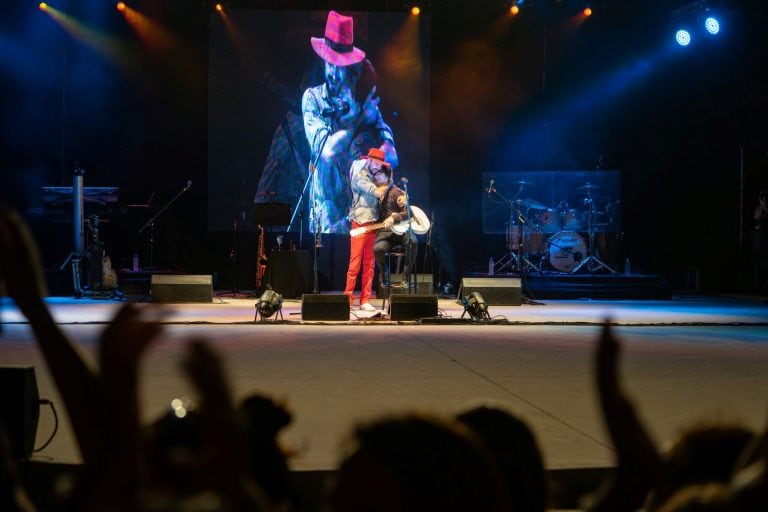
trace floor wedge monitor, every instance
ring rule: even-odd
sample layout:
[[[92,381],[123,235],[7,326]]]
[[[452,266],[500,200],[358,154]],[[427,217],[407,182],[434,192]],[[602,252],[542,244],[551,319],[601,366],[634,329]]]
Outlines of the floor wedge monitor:
[[[406,320],[416,320],[422,318],[427,318],[436,317],[438,312],[438,304],[437,295],[433,294],[393,294],[390,298],[390,318],[395,321]]]
[[[170,303],[208,303],[212,302],[212,275],[187,275],[153,274],[151,278],[151,296],[153,302]]]
[[[302,299],[301,310],[302,320],[309,321],[348,321],[350,318],[350,308],[349,297],[344,294],[303,294]]]
[[[487,305],[511,305],[518,306],[522,304],[522,298],[521,279],[517,277],[502,277],[486,278],[466,277],[462,279],[457,298],[458,301],[473,292],[478,292],[482,295]]]

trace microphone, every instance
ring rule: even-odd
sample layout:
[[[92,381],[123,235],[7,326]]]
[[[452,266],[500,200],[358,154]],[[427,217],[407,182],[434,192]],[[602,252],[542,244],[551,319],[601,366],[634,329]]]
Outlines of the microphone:
[[[404,177],[403,176],[400,180],[401,183],[406,184],[408,183],[408,179]]]
[[[322,117],[329,117],[333,118],[337,117],[341,115],[346,115],[350,110],[350,106],[347,102],[339,101],[326,108],[322,109],[321,113]]]
[[[189,180],[186,182],[186,186],[184,187],[184,191],[189,190],[187,189],[191,188],[192,182],[193,181]]]
[[[492,179],[491,178],[487,192],[489,195],[494,191],[493,186],[496,180]]]

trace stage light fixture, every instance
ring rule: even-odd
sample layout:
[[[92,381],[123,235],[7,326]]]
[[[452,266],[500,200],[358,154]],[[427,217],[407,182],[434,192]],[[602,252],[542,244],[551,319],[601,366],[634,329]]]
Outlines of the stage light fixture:
[[[282,309],[283,297],[268,286],[266,290],[262,294],[255,306],[256,308],[256,315],[254,319],[255,321],[260,315],[262,321],[270,317],[277,312],[282,320]],[[275,321],[278,319],[275,316]]]
[[[223,11],[223,5],[219,3],[218,2],[215,6],[216,11],[221,12]]]
[[[420,14],[421,10],[419,6],[413,6],[411,9],[411,14],[415,16],[417,16]]]
[[[117,9],[122,12],[125,11],[126,7],[126,4],[123,2],[118,2],[116,6]]]
[[[675,39],[678,45],[685,47],[689,45],[692,39],[689,31],[685,29],[679,29],[675,35]]]
[[[509,11],[512,16],[516,16],[520,11],[520,9],[518,5],[515,4],[510,7]]]
[[[461,317],[463,318],[465,314],[469,314],[469,315],[473,321],[486,321],[491,320],[487,307],[487,303],[483,297],[479,292],[472,292],[461,299],[461,302],[464,307],[464,311]]]
[[[705,28],[709,34],[714,35],[718,34],[720,30],[720,24],[717,18],[710,16],[705,19],[704,24]]]
[[[584,16],[587,17],[591,16],[593,12],[591,8],[587,7],[582,11]]]
[[[39,5],[39,9],[44,11],[47,10],[48,6],[45,2],[41,2]]]

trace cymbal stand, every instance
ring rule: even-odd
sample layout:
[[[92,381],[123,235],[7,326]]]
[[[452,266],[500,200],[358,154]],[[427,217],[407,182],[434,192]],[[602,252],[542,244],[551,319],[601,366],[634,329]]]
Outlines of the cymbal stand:
[[[593,273],[603,268],[613,274],[617,274],[618,272],[602,261],[595,255],[596,216],[595,206],[595,202],[589,189],[587,189],[587,198],[585,201],[590,207],[588,217],[588,229],[589,239],[588,256],[577,265],[570,273],[576,273],[585,267],[589,273]]]
[[[490,188],[490,193],[495,194],[510,206],[510,219],[508,225],[508,250],[503,257],[497,261],[495,271],[507,271],[522,273],[530,269],[540,272],[541,268],[529,260],[523,253],[523,228],[530,225],[530,221],[522,211],[520,202],[517,198],[525,186],[521,185],[519,189],[511,201],[502,196],[495,188]],[[510,239],[516,235],[516,239],[514,242]],[[515,233],[515,227],[517,227],[517,233]]]

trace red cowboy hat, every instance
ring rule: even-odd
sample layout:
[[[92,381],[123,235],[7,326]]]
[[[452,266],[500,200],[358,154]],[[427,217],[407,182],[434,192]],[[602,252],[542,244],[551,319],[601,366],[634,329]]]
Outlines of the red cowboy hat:
[[[363,157],[372,160],[376,161],[382,164],[387,167],[391,167],[389,163],[385,159],[385,153],[381,149],[375,148],[371,148],[368,153],[368,155]]]
[[[324,38],[311,37],[311,44],[315,52],[324,60],[341,67],[347,66],[361,62],[365,57],[365,52],[353,46],[354,39],[353,32],[353,18],[341,15],[334,11],[330,11],[326,23]]]

